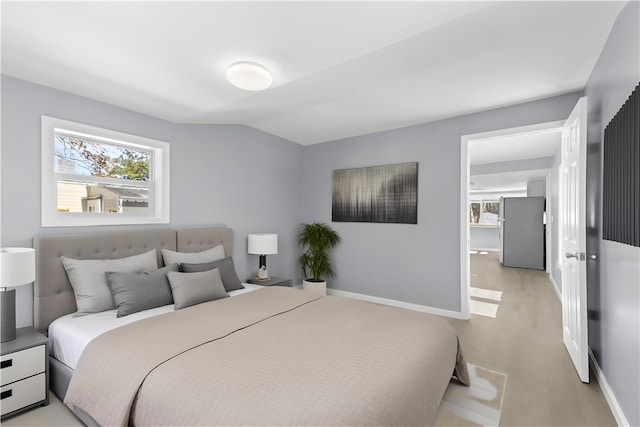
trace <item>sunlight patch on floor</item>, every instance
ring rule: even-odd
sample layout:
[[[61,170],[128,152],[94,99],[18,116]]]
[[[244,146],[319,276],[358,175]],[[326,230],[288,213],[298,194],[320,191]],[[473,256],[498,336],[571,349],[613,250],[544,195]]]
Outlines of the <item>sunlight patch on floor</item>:
[[[479,298],[488,299],[496,301],[501,301],[502,295],[502,291],[497,291],[479,288],[471,287],[470,292],[471,297],[475,297]]]
[[[470,310],[471,314],[481,315],[487,317],[495,318],[496,317],[499,306],[498,304],[491,303],[470,299]]]

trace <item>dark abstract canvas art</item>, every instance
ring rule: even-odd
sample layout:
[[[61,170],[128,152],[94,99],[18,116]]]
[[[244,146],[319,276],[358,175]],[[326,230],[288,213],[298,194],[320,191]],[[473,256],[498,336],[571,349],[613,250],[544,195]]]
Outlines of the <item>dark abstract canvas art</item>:
[[[418,162],[407,163],[337,170],[333,170],[332,217],[333,222],[364,222],[417,224],[417,198],[418,176]]]

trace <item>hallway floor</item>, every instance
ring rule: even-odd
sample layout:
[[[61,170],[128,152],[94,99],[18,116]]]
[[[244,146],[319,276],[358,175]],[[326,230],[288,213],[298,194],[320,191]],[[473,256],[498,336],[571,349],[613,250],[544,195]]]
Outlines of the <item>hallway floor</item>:
[[[580,381],[562,341],[561,303],[546,272],[504,267],[498,262],[498,254],[493,252],[485,255],[470,255],[471,287],[503,292],[501,301],[474,297],[475,300],[499,305],[495,318],[473,314],[469,321],[453,319],[448,319],[459,333],[467,360],[471,363],[500,372],[507,373],[508,377],[500,425],[507,426],[525,425],[534,426],[613,426],[617,425],[593,373],[589,384],[584,384]]]

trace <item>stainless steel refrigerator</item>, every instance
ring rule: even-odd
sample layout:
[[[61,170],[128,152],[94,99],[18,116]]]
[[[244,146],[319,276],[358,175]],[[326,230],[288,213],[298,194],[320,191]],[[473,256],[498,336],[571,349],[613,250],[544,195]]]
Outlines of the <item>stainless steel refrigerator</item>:
[[[498,222],[498,226],[500,245],[499,261],[506,267],[513,267],[544,270],[545,266],[545,227],[543,219],[545,208],[545,197],[510,197],[508,198],[501,198]]]

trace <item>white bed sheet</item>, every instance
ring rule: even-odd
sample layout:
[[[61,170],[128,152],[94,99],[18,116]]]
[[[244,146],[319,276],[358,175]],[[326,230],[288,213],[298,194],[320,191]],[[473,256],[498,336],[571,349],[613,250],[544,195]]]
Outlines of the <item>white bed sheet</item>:
[[[174,311],[174,305],[172,304],[128,315],[120,318],[116,318],[117,310],[115,309],[79,317],[75,317],[71,314],[61,317],[52,322],[48,330],[50,346],[50,353],[58,360],[74,370],[82,353],[89,342],[98,336],[113,329],[147,318]],[[231,297],[261,288],[263,286],[243,283],[244,289],[228,292]]]

